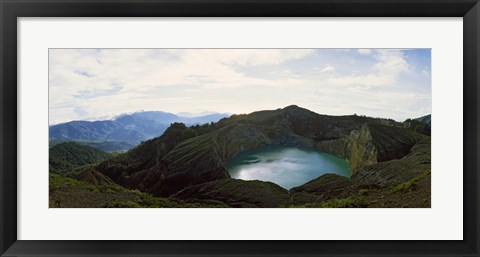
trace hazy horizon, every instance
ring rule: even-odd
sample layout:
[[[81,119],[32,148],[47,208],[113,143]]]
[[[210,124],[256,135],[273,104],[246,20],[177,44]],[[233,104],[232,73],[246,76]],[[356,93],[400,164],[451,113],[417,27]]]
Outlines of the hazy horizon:
[[[392,119],[399,121],[431,114],[431,49],[49,49],[49,125],[76,120],[94,120],[109,119],[123,114],[141,111],[160,111],[172,113],[203,113],[207,112],[239,114],[263,110],[273,110],[291,105],[297,105],[320,114],[335,115],[362,115]]]
[[[175,115],[186,118],[191,118],[205,116],[213,114],[226,114],[229,116],[234,115],[249,114],[253,112],[247,113],[235,113],[221,112],[205,111],[198,113],[184,112],[176,113],[167,111],[157,110],[140,110],[136,111],[127,113],[122,113],[117,115],[100,117],[89,117],[82,119],[69,120],[67,121],[56,123],[49,123],[49,126],[57,125],[74,121],[94,121],[113,120],[121,116],[144,112],[159,112],[175,114]],[[378,117],[370,116],[359,113],[348,114],[342,115],[332,115],[323,113],[319,113],[315,112],[320,115],[339,116],[348,116],[352,115],[365,116],[374,118],[393,119],[389,117]],[[272,111],[278,109],[282,109],[288,106],[278,108],[265,110],[256,110],[259,111]],[[412,119],[419,118],[432,114],[428,113],[422,116],[414,117],[410,117],[406,119]],[[398,122],[404,122],[406,120],[398,120],[392,119]],[[302,108],[302,106],[298,106]]]

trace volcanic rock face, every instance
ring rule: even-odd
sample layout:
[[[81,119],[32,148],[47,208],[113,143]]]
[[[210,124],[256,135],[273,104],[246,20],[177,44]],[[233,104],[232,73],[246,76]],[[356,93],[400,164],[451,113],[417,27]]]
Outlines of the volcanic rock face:
[[[355,173],[359,168],[379,162],[395,159],[405,156],[413,145],[420,140],[426,138],[425,136],[411,132],[406,129],[376,124],[369,124],[365,123],[360,129],[351,131],[349,136],[335,140],[328,140],[318,143],[317,148],[324,151],[332,153],[346,158],[350,163],[352,173]]]
[[[350,155],[348,158],[350,162],[352,172],[358,168],[363,166],[372,164],[377,162],[377,150],[373,139],[369,129],[367,125],[363,125],[359,131],[352,131],[350,137],[349,144],[347,145],[348,151]]]
[[[241,152],[268,145],[284,145],[317,148],[343,157],[349,160],[354,172],[367,165],[404,156],[422,136],[405,129],[381,125],[376,119],[354,116],[332,116],[320,115],[296,106],[290,106],[283,109],[257,112],[246,115],[234,115],[210,126],[198,127],[187,127],[182,124],[173,124],[161,137],[150,140],[130,151],[102,163],[94,168],[110,178],[116,183],[129,188],[134,188],[160,196],[171,196],[184,197],[201,188],[195,188],[195,185],[230,178],[226,169],[227,161]],[[216,188],[211,182],[206,188]],[[181,189],[191,188],[180,195]],[[236,184],[243,182],[221,182]]]
[[[345,158],[350,162],[351,170],[353,172],[360,167],[372,164],[377,162],[377,150],[368,125],[364,124],[360,129],[356,130],[352,130],[349,136],[335,140],[328,140],[320,142],[317,146],[317,148],[323,151],[329,152]]]

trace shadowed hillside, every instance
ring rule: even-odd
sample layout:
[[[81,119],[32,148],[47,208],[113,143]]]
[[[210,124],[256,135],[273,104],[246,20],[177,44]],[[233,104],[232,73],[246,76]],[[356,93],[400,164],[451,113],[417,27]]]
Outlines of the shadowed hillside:
[[[207,182],[230,178],[225,166],[229,160],[241,152],[268,145],[280,145],[309,147],[333,153],[350,161],[354,175],[362,167],[404,157],[415,144],[428,137],[404,127],[404,124],[391,121],[385,124],[385,120],[358,116],[334,116],[320,115],[297,106],[290,106],[282,109],[256,112],[246,115],[235,115],[208,126],[187,127],[182,124],[174,124],[160,137],[145,142],[126,153],[112,158],[96,166],[94,170],[107,176],[117,183],[128,188],[134,188],[160,196],[171,196],[188,187]]]
[[[129,190],[115,184],[99,185],[93,185],[89,183],[69,178],[56,174],[50,174],[49,179],[49,207],[52,208],[208,208],[229,207],[219,203],[204,204],[190,203],[180,200],[154,197],[146,193],[143,193],[137,190]]]

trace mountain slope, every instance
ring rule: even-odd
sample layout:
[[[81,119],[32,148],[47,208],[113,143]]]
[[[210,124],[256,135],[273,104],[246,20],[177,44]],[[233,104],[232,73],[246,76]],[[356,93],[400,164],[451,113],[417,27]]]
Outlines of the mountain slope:
[[[431,115],[425,115],[427,116],[424,116],[414,119],[429,126],[431,126]]]
[[[189,203],[176,199],[160,198],[152,196],[146,193],[139,192],[138,190],[129,190],[115,184],[99,185],[93,185],[89,183],[69,178],[56,174],[49,174],[49,207],[52,208],[198,208],[229,207],[220,203],[202,204],[204,203]]]
[[[72,140],[66,141],[54,139],[50,139],[49,142],[49,148],[51,148],[56,145],[66,142],[74,142],[92,147],[102,151],[111,152],[125,151],[134,147],[135,145],[126,142],[116,141],[94,141],[76,140]]]
[[[71,173],[75,169],[81,166],[88,164],[92,164],[106,159],[112,156],[112,155],[103,151],[84,145],[73,142],[66,142],[64,143],[58,144],[49,149],[49,169],[51,173],[66,174]]]
[[[339,155],[355,163],[353,172],[365,166],[402,157],[407,154],[413,145],[426,137],[403,127],[403,123],[390,122],[390,126],[384,125],[384,120],[358,116],[333,116],[321,115],[296,106],[289,106],[283,109],[256,112],[246,115],[234,115],[209,126],[187,127],[182,124],[173,124],[161,137],[150,140],[127,152],[97,165],[94,169],[104,174],[117,183],[128,188],[134,188],[161,196],[169,196],[189,187],[211,181],[229,178],[226,165],[229,160],[241,152],[267,145],[283,145],[315,148]]]

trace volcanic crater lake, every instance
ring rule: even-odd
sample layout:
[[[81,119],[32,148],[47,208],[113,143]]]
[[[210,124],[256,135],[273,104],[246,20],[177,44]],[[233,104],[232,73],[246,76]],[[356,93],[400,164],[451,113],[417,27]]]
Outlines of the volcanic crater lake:
[[[284,188],[289,189],[299,186],[324,174],[331,173],[347,177],[351,176],[349,169],[349,165],[345,160],[334,155],[307,148],[290,147],[282,146],[266,146],[241,153],[227,163],[227,167],[230,177],[245,180],[259,180],[272,182]]]

